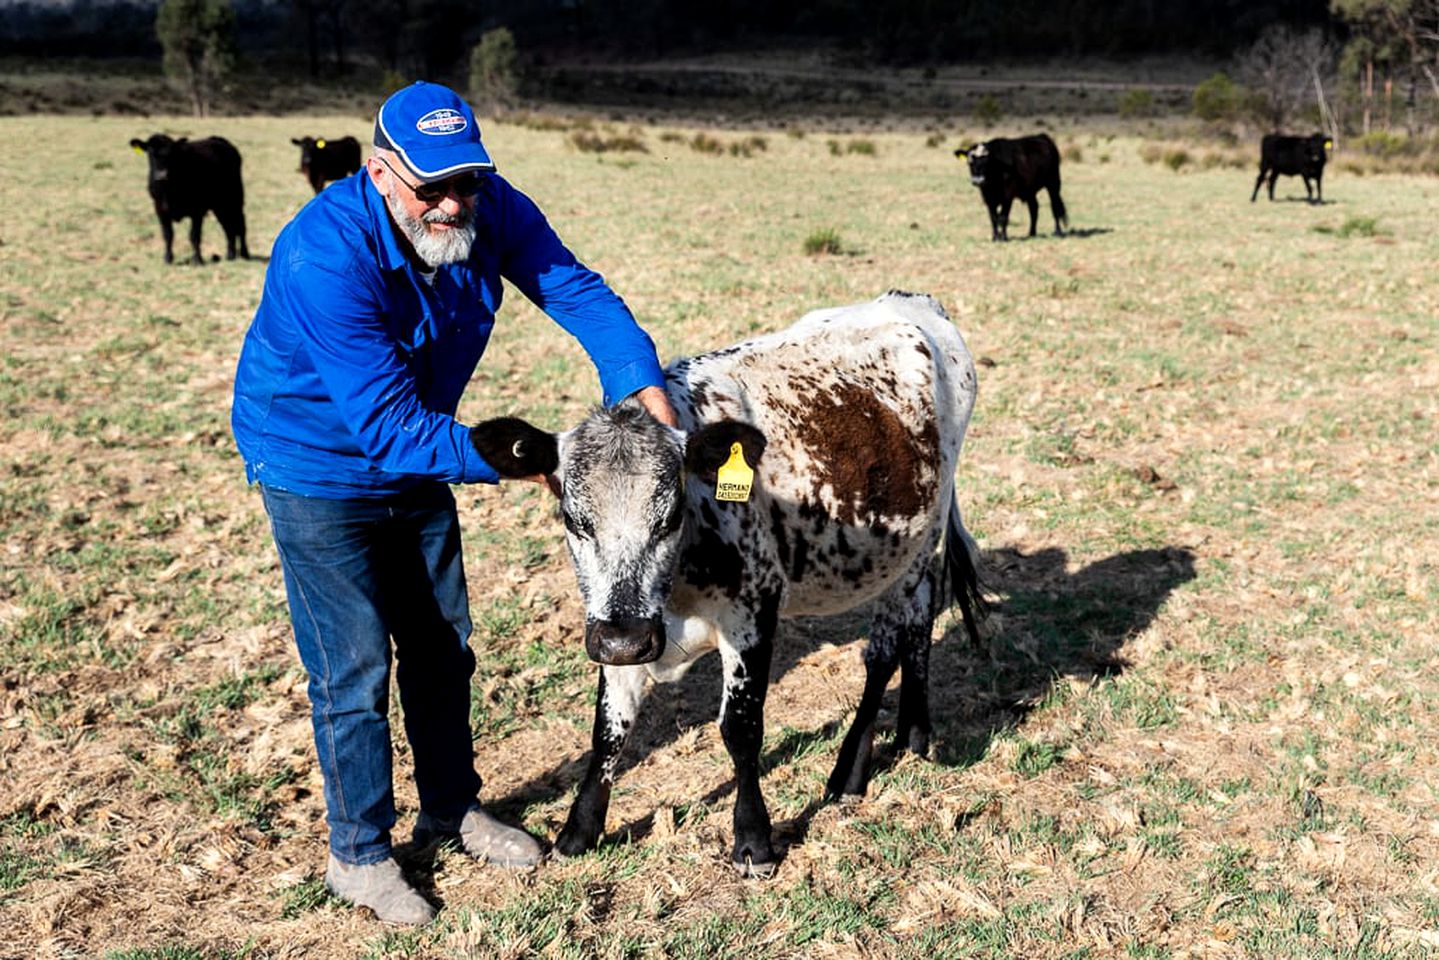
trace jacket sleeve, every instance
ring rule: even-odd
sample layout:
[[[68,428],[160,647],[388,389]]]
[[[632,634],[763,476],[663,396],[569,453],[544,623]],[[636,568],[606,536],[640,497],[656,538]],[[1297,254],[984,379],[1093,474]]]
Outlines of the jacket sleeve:
[[[300,335],[301,341],[345,426],[362,454],[378,468],[391,473],[432,479],[451,483],[498,482],[498,474],[469,443],[469,428],[452,417],[423,407],[414,377],[397,352],[393,339],[384,325],[381,295],[365,279],[298,258],[290,262],[281,295]]]
[[[501,179],[496,178],[497,218],[500,224],[501,273],[530,300],[578,340],[597,369],[606,406],[613,405],[643,387],[664,385],[664,375],[652,340],[637,324],[628,307],[599,274],[586,267],[565,247],[533,201]]]

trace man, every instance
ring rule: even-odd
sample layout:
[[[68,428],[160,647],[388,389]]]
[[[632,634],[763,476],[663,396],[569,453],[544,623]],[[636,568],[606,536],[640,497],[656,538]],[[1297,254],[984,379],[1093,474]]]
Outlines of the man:
[[[459,398],[486,345],[502,296],[502,275],[579,340],[598,371],[606,405],[634,395],[660,420],[674,424],[654,346],[613,291],[563,246],[535,204],[496,174],[471,108],[450,89],[421,82],[397,92],[382,105],[376,119],[373,155],[362,170],[317,195],[275,240],[259,307],[244,342],[236,376],[231,424],[251,482],[258,483],[280,557],[298,651],[309,676],[308,691],[330,829],[327,889],[393,923],[426,924],[436,911],[407,881],[392,855],[390,832],[395,823],[388,706],[391,653],[421,806],[412,836],[417,846],[452,837],[476,858],[512,868],[535,864],[543,853],[535,838],[494,818],[479,805],[469,720],[470,678],[475,667],[456,508],[448,483],[498,482],[498,474],[471,443],[469,428],[454,418]]]

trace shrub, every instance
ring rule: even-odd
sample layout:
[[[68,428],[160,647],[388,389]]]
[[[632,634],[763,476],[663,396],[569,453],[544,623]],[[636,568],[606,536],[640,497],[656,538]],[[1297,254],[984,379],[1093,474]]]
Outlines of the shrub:
[[[1002,118],[1003,110],[998,100],[992,94],[986,94],[978,99],[972,112],[974,117],[986,127],[991,126]]]
[[[691,139],[690,144],[691,149],[697,152],[717,155],[723,153],[725,147],[718,139],[700,131]]]
[[[1192,99],[1193,111],[1199,119],[1209,122],[1225,122],[1237,119],[1243,110],[1246,98],[1244,89],[1235,83],[1223,72],[1218,72],[1201,83],[1195,88]]]
[[[632,135],[617,135],[606,137],[592,132],[576,131],[571,134],[569,140],[579,151],[600,153],[613,152],[635,152],[648,153],[648,149],[641,139]]]
[[[1177,172],[1186,165],[1191,162],[1191,157],[1187,150],[1180,148],[1174,148],[1165,151],[1163,157],[1164,164],[1174,171]]]
[[[1081,163],[1083,160],[1083,151],[1080,145],[1076,142],[1070,142],[1063,147],[1062,152],[1062,156],[1064,160],[1070,163]]]
[[[877,155],[877,147],[871,140],[852,140],[845,146],[846,153],[868,156],[873,156]]]
[[[1354,139],[1353,144],[1357,149],[1366,154],[1386,159],[1419,153],[1419,144],[1403,135],[1386,131],[1376,130]]]
[[[945,134],[937,132],[929,135],[925,141],[925,146],[931,148],[937,147],[945,141]]]
[[[1147,117],[1153,114],[1155,103],[1152,93],[1145,89],[1131,89],[1125,91],[1118,99],[1118,111],[1120,116],[1128,118]]]
[[[469,65],[469,85],[472,96],[477,102],[488,105],[493,109],[512,105],[518,86],[518,55],[513,33],[504,26],[484,32],[480,40],[471,50]]]
[[[830,227],[814,230],[804,241],[804,252],[808,255],[831,254],[839,254],[843,252],[842,242],[837,229]]]

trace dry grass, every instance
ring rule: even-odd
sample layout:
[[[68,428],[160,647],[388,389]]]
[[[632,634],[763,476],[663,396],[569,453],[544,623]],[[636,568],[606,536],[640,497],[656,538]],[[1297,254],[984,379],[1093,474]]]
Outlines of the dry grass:
[[[874,155],[831,154],[824,136],[775,138],[747,159],[672,148],[615,159],[574,152],[565,129],[486,125],[499,165],[542,203],[563,235],[623,293],[669,357],[787,324],[806,310],[909,287],[941,298],[981,360],[981,398],[959,474],[966,519],[981,538],[996,608],[987,651],[968,651],[945,621],[933,668],[937,727],[933,759],[884,764],[864,802],[820,808],[816,799],[860,688],[864,615],[784,628],[768,713],[765,788],[787,856],[773,882],[743,883],[727,867],[731,773],[712,717],[718,697],[713,663],[653,695],[611,807],[610,840],[599,853],[516,877],[447,854],[413,863],[445,911],[431,930],[397,934],[322,896],[323,808],[276,564],[257,497],[245,489],[227,431],[230,373],[261,284],[262,262],[166,268],[130,138],[156,130],[229,136],[244,152],[251,249],[260,254],[309,195],[287,138],[312,130],[365,135],[359,118],[125,120],[39,117],[0,120],[9,142],[47,144],[47,162],[8,170],[0,293],[0,957],[200,957],[781,956],[1410,956],[1439,944],[1439,803],[1435,797],[1439,548],[1439,299],[1434,179],[1332,175],[1324,204],[1250,202],[1247,171],[1143,163],[1136,140],[1088,139],[1064,179],[1074,236],[992,244],[981,203],[948,150],[925,149],[924,134],[873,134]],[[475,716],[485,801],[553,838],[587,749],[590,684],[558,521],[528,486],[460,490],[480,661]],[[461,413],[471,419],[514,411],[558,429],[596,399],[593,376],[568,339],[513,294]],[[821,226],[845,236],[845,256],[807,257],[802,241]],[[402,832],[416,812],[404,751],[398,761]],[[1346,222],[1368,218],[1377,230],[1340,235]]]

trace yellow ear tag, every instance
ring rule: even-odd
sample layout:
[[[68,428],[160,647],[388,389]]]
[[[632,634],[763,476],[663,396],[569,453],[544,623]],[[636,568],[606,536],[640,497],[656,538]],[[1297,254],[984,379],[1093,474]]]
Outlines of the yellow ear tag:
[[[144,149],[138,146],[133,146],[132,144],[132,149],[135,153],[143,155],[146,151]]]
[[[320,139],[316,141],[315,146],[319,149],[324,149],[326,145],[326,141],[324,139]]]
[[[748,502],[752,488],[754,472],[744,460],[742,446],[738,441],[731,445],[730,457],[727,462],[718,469],[716,492],[716,499],[721,501]]]

